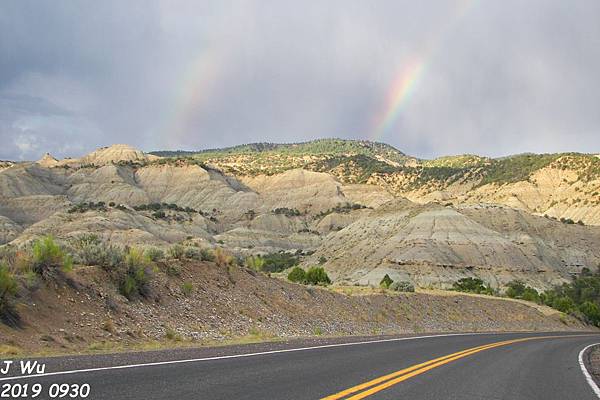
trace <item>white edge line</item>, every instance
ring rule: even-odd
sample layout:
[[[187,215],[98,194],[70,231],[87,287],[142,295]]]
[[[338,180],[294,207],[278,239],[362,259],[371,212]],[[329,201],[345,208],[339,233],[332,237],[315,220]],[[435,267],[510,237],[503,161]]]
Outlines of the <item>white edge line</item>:
[[[276,350],[260,352],[230,355],[192,359],[176,360],[148,363],[135,364],[114,366],[74,370],[60,371],[47,373],[6,377],[0,378],[0,381],[4,381],[35,378],[49,376],[64,375],[111,370],[126,369],[188,363],[217,360],[248,357],[265,355],[304,351],[317,349],[341,347],[378,343],[404,341],[431,338],[459,336],[492,335],[497,335],[497,332],[477,332],[475,333],[465,333],[443,334],[418,336],[375,340],[332,344],[298,348]],[[516,334],[527,332],[511,332]],[[580,361],[582,355],[580,353]]]
[[[23,375],[0,378],[0,381],[4,381],[35,378],[49,376],[64,375],[111,370],[136,368],[176,364],[188,363],[246,357],[304,351],[316,349],[330,348],[350,346],[368,344],[421,339],[442,337],[461,336],[484,335],[492,335],[498,333],[490,332],[479,332],[477,333],[465,333],[445,334],[383,339],[368,341],[332,344],[298,348],[276,350],[260,352],[230,355],[192,359],[176,360],[158,362],[135,364],[104,367],[74,370],[59,371],[39,374]]]
[[[580,351],[578,358],[579,363],[581,370],[587,381],[587,382],[597,397],[600,399],[600,389],[585,366],[584,357],[585,352],[590,348],[594,346],[600,345],[600,343],[596,343],[594,344],[590,344]]]

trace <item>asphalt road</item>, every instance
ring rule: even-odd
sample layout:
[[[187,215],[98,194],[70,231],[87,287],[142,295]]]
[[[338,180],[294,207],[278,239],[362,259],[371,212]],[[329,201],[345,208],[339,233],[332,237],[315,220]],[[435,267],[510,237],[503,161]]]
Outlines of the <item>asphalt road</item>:
[[[0,384],[42,383],[44,390],[38,398],[48,398],[48,388],[55,383],[89,383],[91,390],[90,399],[225,399],[320,399],[328,396],[332,399],[445,399],[499,399],[590,400],[598,399],[585,379],[578,362],[578,354],[587,345],[600,342],[599,334],[581,335],[552,333],[471,334],[417,338],[359,338],[360,344],[340,343],[336,340],[319,343],[294,342],[271,345],[239,346],[226,348],[89,357],[47,359],[46,376],[18,379],[3,377]],[[110,368],[64,374],[59,372],[91,367]]]

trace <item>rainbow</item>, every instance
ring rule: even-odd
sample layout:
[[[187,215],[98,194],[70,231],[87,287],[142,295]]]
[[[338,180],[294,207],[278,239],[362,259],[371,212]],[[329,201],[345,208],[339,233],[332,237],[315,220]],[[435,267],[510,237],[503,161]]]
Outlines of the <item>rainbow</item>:
[[[163,129],[167,134],[169,148],[177,148],[183,144],[179,141],[188,134],[188,124],[201,108],[208,99],[208,95],[212,89],[212,85],[216,80],[219,70],[218,66],[220,59],[219,55],[215,51],[208,49],[204,49],[200,53],[188,67],[178,88],[179,91],[175,97],[176,99],[171,108],[170,117],[166,119],[166,125]]]
[[[426,64],[423,59],[416,59],[403,66],[397,75],[389,92],[384,110],[379,118],[377,119],[376,126],[370,138],[371,140],[375,140],[386,132],[393,125],[404,105],[409,101],[411,96],[414,92],[425,69]]]
[[[477,0],[459,0],[454,15],[450,22],[444,25],[427,43],[428,43],[421,55],[414,56],[400,66],[399,70],[394,76],[383,107],[376,115],[375,121],[369,135],[369,140],[373,141],[377,141],[385,134],[390,131],[396,121],[404,108],[409,102],[421,81],[428,67],[433,61],[436,51],[441,45],[444,39],[449,36],[449,31],[457,25],[460,20],[464,18],[477,2]]]

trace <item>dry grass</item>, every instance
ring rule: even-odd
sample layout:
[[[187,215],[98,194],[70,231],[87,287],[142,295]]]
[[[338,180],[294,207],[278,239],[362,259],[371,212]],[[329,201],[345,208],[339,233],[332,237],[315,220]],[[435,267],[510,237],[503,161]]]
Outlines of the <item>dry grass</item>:
[[[491,298],[506,301],[514,302],[518,303],[534,308],[546,316],[558,315],[563,314],[559,311],[548,306],[539,304],[532,302],[520,299],[516,299],[505,297],[492,296],[488,295],[453,291],[438,289],[417,289],[417,292],[437,296],[465,296],[485,298]]]
[[[401,292],[379,287],[363,286],[332,286],[325,289],[331,290],[337,293],[343,294],[349,296],[366,296],[382,294],[389,295],[409,295],[415,292]]]
[[[22,350],[19,348],[15,346],[9,345],[0,345],[0,357],[16,356],[17,355],[22,354]]]
[[[226,251],[220,247],[217,247],[214,251],[215,263],[220,267],[226,266],[230,265],[233,259],[233,257]]]
[[[78,351],[54,349],[46,349],[35,352],[24,351],[18,347],[9,345],[0,345],[0,357],[13,357],[17,356],[38,357],[101,354],[152,351],[185,348],[220,347],[225,346],[282,341],[286,338],[277,337],[270,333],[256,329],[251,329],[247,335],[237,336],[221,339],[192,340],[184,339],[179,336],[176,338],[170,338],[165,335],[165,340],[154,340],[142,341],[135,343],[124,343],[121,341],[109,341],[109,340],[91,343],[85,350]]]

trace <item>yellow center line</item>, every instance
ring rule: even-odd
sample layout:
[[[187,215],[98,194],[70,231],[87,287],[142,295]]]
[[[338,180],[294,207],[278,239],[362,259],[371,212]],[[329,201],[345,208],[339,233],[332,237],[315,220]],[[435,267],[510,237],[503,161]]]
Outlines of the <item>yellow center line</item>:
[[[564,337],[566,336],[544,336],[542,337],[533,337],[509,340],[492,343],[467,349],[412,366],[380,377],[323,398],[322,400],[337,400],[365,389],[369,389],[350,397],[346,400],[355,400],[362,399],[410,378],[423,373],[440,366],[470,355],[486,350],[515,343],[537,339],[543,339]]]
[[[477,349],[490,347],[490,344],[480,346],[464,350],[418,364],[399,371],[394,372],[356,386],[350,388],[323,398],[322,400],[338,400],[348,395],[396,377],[434,363]]]

